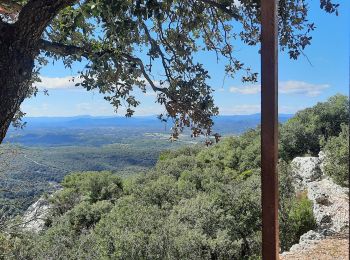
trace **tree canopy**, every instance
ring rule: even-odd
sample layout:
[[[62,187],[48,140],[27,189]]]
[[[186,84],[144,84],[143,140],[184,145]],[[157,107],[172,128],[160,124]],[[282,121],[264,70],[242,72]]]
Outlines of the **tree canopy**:
[[[339,94],[330,97],[326,102],[318,102],[315,106],[300,111],[283,125],[280,130],[280,154],[283,159],[288,161],[297,156],[302,156],[306,154],[317,156],[321,149],[329,138],[338,136],[341,133],[343,124],[349,126],[349,97]]]
[[[79,73],[77,83],[88,90],[97,89],[117,110],[121,105],[126,105],[126,115],[131,116],[139,102],[132,92],[136,87],[144,91],[155,91],[157,95],[156,102],[165,106],[165,112],[159,117],[164,120],[171,117],[174,121],[173,135],[175,139],[184,127],[191,127],[194,136],[211,134],[212,116],[219,113],[212,96],[213,88],[207,83],[210,76],[204,65],[195,60],[194,53],[204,51],[214,51],[218,58],[226,58],[226,73],[230,76],[235,76],[238,71],[242,71],[242,82],[257,82],[257,73],[242,61],[237,60],[234,43],[238,40],[250,45],[258,45],[260,38],[260,0],[198,0],[177,1],[173,0],[62,0],[53,1],[45,0],[0,0],[0,79],[0,101],[3,106],[0,110],[1,140],[3,139],[11,120],[20,118],[23,114],[19,109],[23,100],[37,92],[34,82],[39,79],[38,74],[41,67],[46,65],[48,61],[61,59],[68,69],[75,62],[85,62],[86,66]],[[310,43],[312,38],[310,34],[315,28],[315,24],[308,20],[308,1],[290,0],[280,0],[279,5],[279,42],[282,50],[287,51],[292,59],[296,59]],[[330,13],[337,13],[338,4],[334,4],[331,0],[320,0],[320,7]],[[162,69],[161,73],[154,71],[154,64],[159,64]]]

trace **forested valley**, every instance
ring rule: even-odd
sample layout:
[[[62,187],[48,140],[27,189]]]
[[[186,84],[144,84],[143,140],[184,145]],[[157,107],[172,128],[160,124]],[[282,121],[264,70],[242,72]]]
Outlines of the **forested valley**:
[[[54,178],[42,172],[31,172],[22,185],[11,184],[9,172],[5,176],[7,187],[1,187],[2,206],[6,201],[11,202],[1,223],[0,244],[0,259],[260,259],[261,241],[260,166],[260,130],[258,126],[233,135],[225,135],[218,143],[208,147],[200,140],[193,141],[188,137],[170,147],[157,139],[145,139],[142,150],[134,145],[116,144],[92,148],[86,153],[92,156],[77,157],[77,147],[64,147],[64,153],[68,153],[72,161],[61,160],[62,164],[53,166],[67,171],[58,171]],[[338,185],[349,187],[348,177],[349,157],[349,98],[342,95],[335,95],[327,101],[298,112],[280,126],[279,162],[280,206],[279,210],[281,250],[286,250],[299,240],[300,235],[315,227],[315,220],[312,211],[312,204],[303,192],[296,193],[289,163],[297,156],[317,156],[321,150],[326,154],[325,171]],[[36,232],[24,231],[21,221],[21,213],[30,202],[24,202],[25,194],[11,198],[7,189],[13,192],[13,187],[26,189],[26,181],[34,179],[37,190],[29,196],[33,199],[45,192],[51,205],[43,230]],[[39,162],[48,162],[50,158],[62,156],[62,148],[56,147],[52,153],[46,153]],[[61,187],[49,190],[47,185],[40,186],[42,181],[55,183]],[[94,171],[88,170],[98,153],[98,164],[94,165]],[[19,179],[21,174],[26,175],[28,171],[13,171]],[[12,160],[7,167],[17,167]],[[20,164],[23,158],[15,163]]]
[[[84,171],[111,171],[125,177],[146,170],[155,165],[161,152],[168,149],[174,149],[184,146],[204,142],[202,138],[192,139],[188,131],[184,132],[179,140],[175,142],[170,142],[170,124],[163,123],[154,116],[134,118],[116,117],[101,117],[79,116],[80,117],[46,118],[25,118],[26,126],[22,129],[11,129],[0,150],[1,167],[0,178],[0,187],[2,191],[0,195],[3,216],[12,216],[21,213],[44,193],[51,193],[57,189],[64,176],[71,172]],[[259,123],[260,118],[259,114],[243,116],[220,116],[215,119],[215,130],[224,136],[239,135],[248,129],[256,127]],[[280,115],[280,121],[285,122],[292,115]]]

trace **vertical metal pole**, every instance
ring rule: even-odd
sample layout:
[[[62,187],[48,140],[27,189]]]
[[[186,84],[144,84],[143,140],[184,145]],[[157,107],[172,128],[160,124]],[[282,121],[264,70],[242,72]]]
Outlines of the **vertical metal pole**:
[[[262,255],[264,260],[274,260],[279,259],[279,237],[278,214],[278,176],[277,171],[278,149],[278,41],[277,4],[278,0],[262,0],[261,3],[261,92],[261,153],[262,214]]]

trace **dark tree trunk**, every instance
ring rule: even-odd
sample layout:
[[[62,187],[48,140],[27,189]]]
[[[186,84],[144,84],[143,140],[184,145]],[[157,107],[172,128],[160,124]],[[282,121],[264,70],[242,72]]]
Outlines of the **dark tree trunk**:
[[[0,19],[0,145],[3,140],[15,114],[19,109],[21,104],[27,95],[31,82],[31,78],[34,65],[34,60],[40,49],[39,43],[43,32],[46,27],[59,11],[68,6],[74,4],[78,0],[28,0],[21,10],[15,23],[11,24],[4,22]]]
[[[2,142],[15,114],[19,109],[21,104],[26,96],[30,85],[30,81],[34,64],[34,56],[27,43],[18,40],[13,38],[15,34],[12,25],[4,25],[0,27],[0,143]]]

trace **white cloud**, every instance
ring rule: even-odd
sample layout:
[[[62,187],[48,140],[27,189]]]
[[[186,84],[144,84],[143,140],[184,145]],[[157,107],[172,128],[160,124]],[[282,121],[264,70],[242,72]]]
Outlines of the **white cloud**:
[[[279,91],[280,93],[285,94],[297,94],[306,95],[312,97],[320,95],[322,91],[330,87],[328,84],[314,84],[301,81],[287,81],[283,82],[280,82]]]
[[[306,95],[312,97],[319,96],[322,92],[322,91],[330,87],[328,84],[315,84],[309,83],[302,81],[295,81],[291,80],[289,81],[285,81],[279,82],[279,93],[284,94],[289,94]],[[248,86],[236,87],[232,87],[230,88],[230,92],[245,95],[252,95],[257,94],[261,92],[261,88],[260,85],[250,85]]]
[[[40,89],[69,89],[76,88],[75,84],[82,81],[81,80],[79,77],[68,76],[64,77],[52,77],[40,76],[41,82],[36,83],[37,87]]]
[[[231,87],[229,90],[230,92],[235,93],[246,95],[256,94],[260,92],[260,86],[258,85],[248,85],[250,86],[235,87]]]
[[[289,81],[283,81],[279,82],[279,93],[284,94],[293,94],[306,95],[312,97],[320,95],[324,90],[330,87],[328,84],[315,84],[302,81],[291,80]],[[82,81],[78,76],[52,77],[41,76],[41,82],[36,83],[39,89],[76,89],[75,84]],[[229,88],[229,92],[245,95],[254,95],[260,93],[261,89],[260,85],[246,85],[239,87],[233,86]],[[146,93],[143,94],[146,96],[154,96],[156,95],[150,85],[146,80]],[[160,82],[155,80],[153,84],[157,87],[167,87],[166,84],[161,85]],[[219,91],[224,91],[224,89],[219,89]]]

